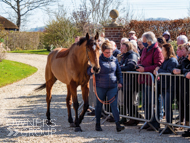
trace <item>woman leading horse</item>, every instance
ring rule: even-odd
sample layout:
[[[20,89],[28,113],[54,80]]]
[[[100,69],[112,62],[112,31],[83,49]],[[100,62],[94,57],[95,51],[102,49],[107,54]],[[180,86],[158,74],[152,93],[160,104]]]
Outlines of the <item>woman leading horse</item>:
[[[80,123],[81,123],[84,117],[84,115],[87,110],[89,105],[88,102],[89,86],[88,84],[90,76],[87,73],[87,69],[89,65],[89,61],[93,67],[94,72],[97,73],[100,71],[99,58],[99,47],[98,42],[99,34],[97,33],[95,37],[91,40],[88,33],[87,32],[86,37],[82,38],[81,38],[79,42],[73,44],[69,49],[61,48],[57,48],[55,49],[48,55],[46,67],[45,74],[46,83],[36,89],[37,90],[41,90],[45,88],[47,93],[46,99],[47,105],[47,110],[46,114],[48,121],[47,119],[47,124],[51,124],[50,113],[50,104],[52,96],[51,95],[51,91],[53,84],[57,81],[55,80],[59,80],[64,83],[67,84],[67,98],[66,98],[68,114],[68,123],[69,121],[71,127],[75,127],[75,131],[82,131],[80,127]],[[79,106],[77,96],[77,87],[81,84],[82,96],[84,103],[83,110],[78,118],[78,108]],[[73,101],[73,105],[75,112],[75,122],[73,122],[73,119],[71,113],[71,109],[72,99]]]

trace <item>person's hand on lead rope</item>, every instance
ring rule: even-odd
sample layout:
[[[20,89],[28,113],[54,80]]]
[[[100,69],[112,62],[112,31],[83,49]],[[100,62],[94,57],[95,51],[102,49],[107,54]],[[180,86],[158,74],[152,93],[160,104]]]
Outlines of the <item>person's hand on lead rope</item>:
[[[94,73],[94,71],[92,67],[91,69],[91,73]]]
[[[122,84],[119,83],[118,86],[118,88],[122,88]]]

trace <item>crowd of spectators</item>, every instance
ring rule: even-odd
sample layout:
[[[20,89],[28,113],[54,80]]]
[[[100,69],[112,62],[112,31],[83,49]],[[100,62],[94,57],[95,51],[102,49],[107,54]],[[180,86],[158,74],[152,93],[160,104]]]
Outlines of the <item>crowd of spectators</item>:
[[[156,77],[157,74],[162,73],[169,73],[177,75],[182,73],[184,76],[182,81],[187,81],[180,83],[181,89],[184,89],[184,85],[188,89],[189,89],[190,69],[190,43],[185,35],[179,35],[176,40],[178,46],[176,54],[172,45],[171,44],[171,39],[169,31],[165,31],[162,36],[156,37],[154,33],[150,31],[144,33],[141,38],[137,39],[135,31],[129,31],[129,37],[123,37],[120,42],[120,47],[117,47],[116,43],[102,36],[99,41],[100,46],[105,43],[110,43],[109,51],[111,54],[109,58],[114,56],[116,60],[116,57],[119,65],[119,71],[136,71],[141,73],[146,72],[152,73]],[[158,102],[158,107],[162,104],[164,105],[165,116],[167,123],[172,123],[173,113],[171,106],[174,100],[174,84],[173,77],[170,82],[169,75],[161,78],[162,80],[158,79],[158,87],[161,89],[162,93],[157,93],[162,96],[163,104]],[[142,106],[143,109],[150,109],[144,111],[145,119],[150,119],[151,115],[152,107],[152,93],[151,82],[151,77],[145,76],[139,77],[138,83],[143,85],[141,91],[143,99]],[[134,107],[135,105],[132,104],[132,95],[136,94],[134,90],[129,90],[131,85],[127,83],[126,79],[131,80],[130,77],[125,77],[124,78],[125,74],[123,74],[123,79],[122,84],[125,86],[121,86],[125,101],[131,102],[131,104],[123,105],[125,106],[119,109],[123,109],[126,114],[126,110],[128,110],[128,115],[130,116],[137,115],[139,118],[138,108]],[[181,98],[181,104],[183,104],[187,107],[181,109],[180,113],[183,114],[185,109],[187,115],[181,115],[182,121],[185,120],[185,124],[189,124],[189,90],[185,90],[182,90],[180,94]],[[113,117],[116,118],[116,125],[123,129],[119,124],[123,124],[126,126],[133,126],[138,124],[140,122],[131,119],[128,121],[123,117],[118,124],[118,117]],[[154,114],[153,118],[150,123],[153,127],[159,130],[160,129],[160,125],[157,121]],[[115,75],[117,77],[109,77],[108,75],[107,81],[113,81],[113,79],[118,79],[115,82],[122,79],[119,76]],[[153,130],[153,128],[147,124],[143,127],[149,131]],[[190,136],[190,130],[186,130],[182,136]],[[166,134],[170,134],[173,132],[168,128],[163,132]],[[159,107],[157,110],[158,119],[161,111]],[[104,74],[109,74],[109,69],[108,67]],[[113,111],[113,115],[116,111],[114,106]],[[101,56],[105,55],[104,50]],[[100,127],[96,130],[100,130],[101,126],[97,126]],[[180,92],[176,90],[178,95]],[[101,112],[100,108],[97,112]],[[104,69],[105,65],[102,65]],[[98,120],[100,115],[98,114]],[[97,124],[99,125],[99,119]],[[107,61],[109,64],[109,59]],[[102,97],[103,101],[105,99]],[[125,87],[126,85],[129,87]],[[103,79],[100,80],[103,81]]]

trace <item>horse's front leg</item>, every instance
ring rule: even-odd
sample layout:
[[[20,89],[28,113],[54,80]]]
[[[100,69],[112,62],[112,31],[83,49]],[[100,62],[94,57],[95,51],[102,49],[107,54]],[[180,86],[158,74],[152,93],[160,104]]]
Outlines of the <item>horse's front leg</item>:
[[[79,132],[82,131],[80,125],[79,127],[78,113],[78,109],[79,105],[77,97],[77,86],[76,82],[72,81],[71,80],[70,87],[70,91],[72,95],[73,105],[75,112],[75,123],[76,127],[75,128],[75,132]]]
[[[82,91],[82,95],[84,103],[83,110],[80,115],[79,118],[79,125],[81,123],[87,110],[89,106],[88,100],[89,90],[89,85],[87,84],[82,86],[81,85]]]
[[[70,123],[70,127],[75,127],[75,123],[74,125],[73,120],[71,112],[71,108],[72,100],[71,96],[70,87],[71,86],[67,85],[67,94],[66,101],[67,105],[68,117],[68,122]]]

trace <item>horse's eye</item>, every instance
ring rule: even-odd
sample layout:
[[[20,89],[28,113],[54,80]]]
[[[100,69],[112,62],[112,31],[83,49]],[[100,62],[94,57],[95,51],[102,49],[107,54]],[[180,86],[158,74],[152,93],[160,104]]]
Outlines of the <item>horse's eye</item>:
[[[96,45],[95,43],[92,47],[95,52],[96,49]]]

